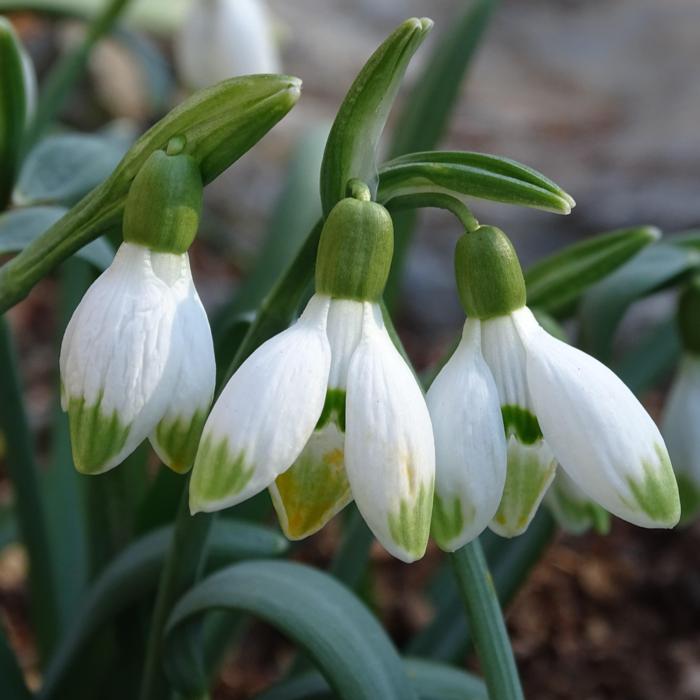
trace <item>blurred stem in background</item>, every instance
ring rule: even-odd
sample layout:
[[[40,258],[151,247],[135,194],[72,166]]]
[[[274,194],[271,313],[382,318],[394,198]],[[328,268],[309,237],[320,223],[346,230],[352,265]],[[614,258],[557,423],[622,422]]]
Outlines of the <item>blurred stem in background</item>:
[[[77,80],[81,77],[93,49],[100,39],[110,32],[131,0],[110,0],[103,9],[87,27],[85,35],[80,44],[66,54],[58,61],[42,84],[35,114],[26,131],[23,145],[25,153],[38,141],[56,117],[64,102]]]

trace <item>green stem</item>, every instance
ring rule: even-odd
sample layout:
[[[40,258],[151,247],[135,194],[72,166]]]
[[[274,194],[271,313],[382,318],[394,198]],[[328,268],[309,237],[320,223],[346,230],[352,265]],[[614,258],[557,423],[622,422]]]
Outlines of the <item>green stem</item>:
[[[2,395],[0,402],[0,427],[5,439],[6,464],[15,494],[15,511],[20,533],[28,553],[30,572],[29,578],[32,615],[42,656],[46,658],[56,639],[59,621],[54,589],[55,579],[51,564],[50,550],[47,535],[45,505],[41,496],[39,471],[33,455],[33,442],[26,415],[19,378],[16,358],[7,322],[4,318],[0,318],[0,368]]]
[[[130,0],[111,0],[88,26],[81,44],[63,56],[49,74],[43,84],[35,115],[27,129],[24,145],[25,153],[41,137],[48,126],[53,120],[75,82],[84,70],[92,50],[99,40],[110,31]]]
[[[453,196],[442,193],[417,193],[413,194],[398,196],[390,200],[387,205],[390,211],[403,211],[409,209],[413,209],[426,207],[439,208],[447,210],[454,214],[459,220],[464,227],[466,231],[473,231],[480,225],[467,205],[459,199]]]
[[[161,657],[164,627],[174,603],[200,576],[205,562],[206,542],[215,516],[205,513],[200,513],[194,516],[190,515],[188,488],[185,488],[175,523],[175,528],[169,551],[161,577],[150,627],[144,670],[140,693],[140,700],[155,700],[168,697],[167,686],[161,663]]]
[[[480,543],[475,540],[449,556],[466,610],[475,646],[479,657],[491,700],[523,700],[523,695],[513,654],[496,591],[493,584]]]

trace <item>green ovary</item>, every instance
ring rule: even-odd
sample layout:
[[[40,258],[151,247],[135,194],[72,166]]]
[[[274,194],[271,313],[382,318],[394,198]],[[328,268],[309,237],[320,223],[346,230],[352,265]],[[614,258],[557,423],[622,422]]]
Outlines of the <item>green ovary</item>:
[[[671,527],[677,523],[680,517],[681,509],[678,486],[669,458],[665,449],[659,445],[654,445],[658,461],[656,464],[648,461],[642,463],[644,478],[637,480],[628,477],[628,483],[638,507],[652,520],[659,525]]]
[[[95,404],[88,406],[84,397],[70,397],[68,404],[69,423],[73,457],[77,470],[85,474],[98,474],[105,471],[105,465],[123,449],[131,427],[122,423],[115,409],[110,415],[105,415],[101,409],[102,393],[100,393]]]
[[[441,548],[449,548],[450,544],[461,534],[465,526],[473,521],[477,510],[472,504],[468,504],[466,518],[464,513],[461,500],[456,496],[452,499],[443,499],[436,493],[434,499],[434,504],[432,517],[431,530],[433,537]]]
[[[205,411],[197,411],[189,420],[179,417],[174,420],[163,419],[156,428],[154,437],[159,449],[160,455],[167,466],[177,473],[186,473],[193,464],[206,417]]]
[[[518,444],[512,437],[509,442],[507,472],[504,490],[499,507],[494,517],[493,521],[499,534],[510,537],[520,534],[526,529],[555,473],[556,463],[554,459],[546,463],[537,452],[537,448]]]
[[[193,510],[200,509],[202,505],[215,504],[230,499],[240,492],[246,486],[253,474],[253,467],[247,467],[242,452],[235,455],[231,454],[228,443],[228,439],[224,437],[215,442],[211,435],[207,435],[201,442],[197,454],[190,484],[190,503]]]
[[[413,557],[417,559],[421,557],[425,551],[430,530],[431,517],[433,506],[433,495],[434,485],[432,480],[429,485],[421,484],[415,498],[402,498],[397,512],[388,515],[389,532],[395,543]]]

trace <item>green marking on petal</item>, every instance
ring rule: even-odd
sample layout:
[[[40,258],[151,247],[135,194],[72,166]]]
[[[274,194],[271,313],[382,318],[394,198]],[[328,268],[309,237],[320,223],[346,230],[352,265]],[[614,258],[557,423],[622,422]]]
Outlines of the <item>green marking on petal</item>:
[[[537,418],[528,410],[517,405],[502,405],[501,410],[506,436],[513,435],[524,445],[532,445],[543,437]]]
[[[201,442],[196,457],[190,484],[190,502],[199,506],[209,504],[214,504],[231,498],[242,491],[249,481],[253,474],[255,468],[246,466],[245,457],[243,452],[233,455],[229,449],[228,438],[224,437],[215,442],[211,435],[207,435]]]
[[[100,393],[95,404],[87,407],[85,397],[70,397],[68,403],[69,422],[73,459],[77,470],[85,474],[97,474],[102,472],[106,463],[121,451],[127,439],[131,426],[122,423],[116,410],[107,416],[102,412],[101,407],[103,395]]]
[[[162,419],[156,428],[154,436],[158,446],[160,454],[165,464],[177,473],[186,473],[192,466],[207,415],[205,411],[199,409],[189,420],[181,417],[174,420]]]
[[[332,420],[344,434],[345,431],[346,399],[346,392],[342,389],[328,389],[323,408],[315,429],[316,431],[320,430]]]
[[[627,480],[637,505],[648,517],[660,525],[671,527],[679,522],[681,508],[678,487],[668,454],[662,446],[657,444],[654,448],[658,459],[656,463],[648,461],[642,463],[644,478],[640,480],[636,480],[630,477]]]
[[[685,524],[693,520],[700,510],[700,487],[695,480],[684,473],[678,473],[676,477],[679,493],[681,508],[681,522]]]
[[[416,559],[422,557],[425,551],[430,530],[431,518],[433,503],[434,482],[427,485],[421,482],[415,498],[402,498],[397,513],[389,513],[388,518],[389,532],[395,543]]]
[[[450,500],[444,500],[435,492],[431,529],[432,534],[438,545],[443,549],[448,548],[453,541],[461,534],[465,526],[474,520],[476,513],[475,507],[470,503],[465,517],[460,498],[456,496]]]
[[[555,480],[548,495],[547,503],[560,526],[565,530],[574,534],[580,534],[592,527],[598,534],[607,534],[610,529],[610,515],[605,509],[590,500],[578,499],[572,496]]]
[[[493,521],[496,530],[503,536],[510,537],[520,534],[525,531],[555,474],[556,462],[553,458],[549,462],[544,462],[536,446],[521,445],[511,437],[508,447],[507,473],[503,495]]]
[[[346,474],[344,460],[344,435],[334,423],[327,423],[323,429],[315,431],[304,449],[291,468],[278,477],[275,482],[277,493],[273,495],[273,501],[286,536],[291,539],[302,539],[321,529],[329,520],[352,500],[351,490]]]

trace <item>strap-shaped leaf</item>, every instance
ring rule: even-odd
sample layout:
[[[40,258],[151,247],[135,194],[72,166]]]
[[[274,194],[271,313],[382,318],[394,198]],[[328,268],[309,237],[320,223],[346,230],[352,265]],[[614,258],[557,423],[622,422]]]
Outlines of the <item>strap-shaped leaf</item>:
[[[300,94],[300,80],[288,76],[256,75],[230,79],[195,94],[176,108],[144,134],[131,148],[111,176],[84,198],[42,236],[23,250],[21,254],[0,269],[0,311],[5,310],[25,296],[33,285],[61,261],[106,230],[119,225],[127,192],[134,177],[148,157],[156,150],[165,148],[172,138],[182,138],[185,142],[184,150],[199,162],[204,183],[210,182],[248,150],[293,107]]]
[[[377,199],[385,203],[396,197],[418,193],[432,192],[450,194],[456,196],[470,196],[489,200],[541,209],[562,214],[569,214],[574,200],[550,180],[532,169],[510,160],[485,154],[463,152],[427,152],[398,158],[384,164],[379,171],[379,187]]]
[[[172,525],[155,530],[130,545],[111,561],[89,591],[82,609],[73,626],[64,637],[47,670],[40,697],[50,698],[71,666],[78,661],[82,647],[100,627],[130,605],[156,588],[173,533]],[[288,546],[287,541],[278,533],[263,527],[220,517],[213,525],[208,544],[208,556],[207,564],[210,570],[239,559],[255,557],[268,557],[282,554]]]
[[[31,700],[32,695],[26,686],[22,672],[18,662],[12,650],[1,626],[0,627],[0,696],[5,700]]]
[[[0,254],[20,252],[38,238],[65,215],[67,209],[57,206],[42,206],[14,210],[0,215]],[[111,264],[114,254],[114,250],[109,242],[105,238],[101,237],[86,244],[75,253],[79,257],[89,262],[102,271]]]
[[[654,292],[673,285],[689,272],[700,268],[700,251],[691,247],[687,248],[661,243],[647,248],[608,277],[592,287],[583,297],[580,309],[581,338],[586,350],[606,363],[611,358],[614,334],[626,311],[633,302]]]
[[[4,207],[13,185],[19,162],[23,132],[25,127],[26,107],[26,100],[21,50],[17,37],[9,21],[0,16],[0,207]]]
[[[345,196],[346,183],[352,178],[360,178],[375,191],[377,166],[376,151],[385,123],[409,61],[426,36],[432,25],[432,20],[412,18],[402,23],[382,44],[369,59],[351,86],[337,114],[327,142],[321,169],[321,197],[324,214],[328,213],[335,203]]]
[[[443,664],[423,659],[413,659],[407,658],[403,660],[405,669],[410,681],[417,692],[421,700],[489,700],[484,684],[479,678],[459,669]],[[323,676],[316,672],[311,671],[280,683],[260,694],[255,696],[254,700],[331,700],[335,697]]]
[[[576,243],[534,264],[525,273],[527,288],[528,306],[536,307],[554,315],[559,315],[566,310],[592,285],[599,281],[626,262],[649,244],[659,239],[661,233],[656,227],[643,226],[617,230]]]
[[[399,656],[379,623],[350,591],[326,574],[301,564],[282,561],[257,561],[238,564],[212,575],[190,590],[178,603],[172,613],[167,629],[169,644],[176,646],[179,628],[207,611],[224,609],[245,611],[268,622],[296,642],[313,660],[337,695],[345,700],[417,700],[417,696],[409,681]],[[179,673],[176,652],[165,653],[170,680],[178,690],[188,691],[188,678]]]
[[[13,192],[13,202],[22,206],[41,204],[57,204],[72,205],[109,176],[125,154],[127,148],[125,144],[109,137],[78,134],[62,134],[44,139],[28,154],[25,160],[16,186]]]

